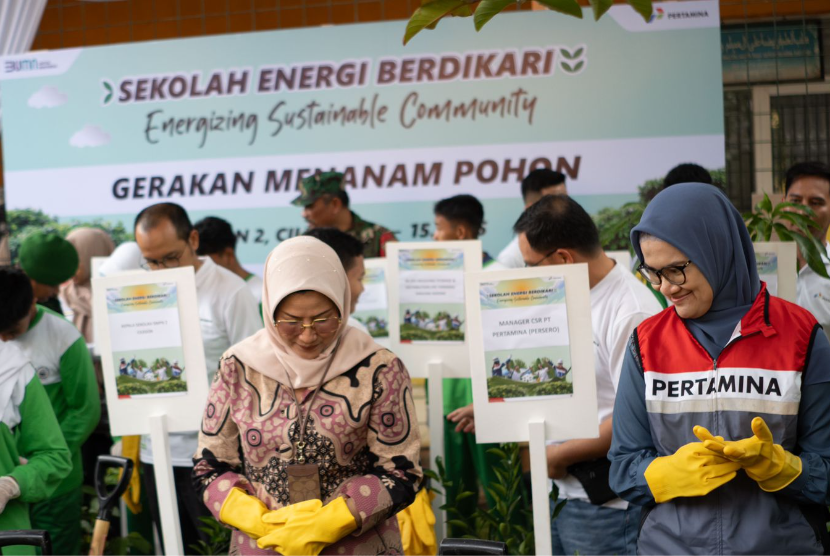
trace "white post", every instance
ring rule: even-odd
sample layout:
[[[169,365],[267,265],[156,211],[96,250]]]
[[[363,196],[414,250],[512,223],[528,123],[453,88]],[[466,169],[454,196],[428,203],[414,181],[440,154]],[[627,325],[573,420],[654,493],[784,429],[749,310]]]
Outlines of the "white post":
[[[531,488],[532,492],[535,550],[536,555],[546,555],[552,553],[551,531],[551,522],[549,498],[547,468],[545,434],[545,419],[537,419],[529,422],[529,437],[531,480]]]
[[[439,361],[432,361],[427,364],[428,378],[428,422],[430,438],[430,468],[437,470],[433,465],[437,456],[444,460],[444,426],[443,403],[443,363]],[[432,504],[436,519],[435,529],[437,541],[440,542],[446,535],[446,512],[439,509],[446,502],[445,495],[440,494],[435,497]]]
[[[154,471],[165,554],[169,556],[184,554],[174,480],[170,451],[169,436],[167,428],[167,418],[165,414],[150,416],[150,435],[153,449]]]

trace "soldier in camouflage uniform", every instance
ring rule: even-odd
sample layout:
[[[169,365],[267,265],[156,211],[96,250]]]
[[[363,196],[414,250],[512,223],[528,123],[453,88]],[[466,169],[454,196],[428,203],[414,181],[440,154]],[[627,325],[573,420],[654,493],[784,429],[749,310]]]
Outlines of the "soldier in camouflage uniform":
[[[301,195],[292,201],[293,206],[303,206],[303,216],[309,224],[310,228],[333,227],[350,234],[364,244],[364,258],[385,257],[385,244],[389,241],[397,241],[394,233],[382,226],[364,220],[349,209],[349,198],[345,189],[344,174],[336,172],[325,172],[303,179],[299,185]]]

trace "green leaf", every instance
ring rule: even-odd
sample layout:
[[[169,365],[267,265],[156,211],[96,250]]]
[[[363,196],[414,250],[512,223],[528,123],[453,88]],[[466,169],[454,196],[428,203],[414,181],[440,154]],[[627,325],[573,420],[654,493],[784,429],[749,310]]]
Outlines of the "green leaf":
[[[764,199],[758,203],[758,207],[760,211],[765,212],[771,212],[773,209],[771,201],[767,193],[764,193]]]
[[[775,233],[776,233],[780,241],[785,242],[792,242],[796,240],[793,237],[793,232],[785,227],[783,224],[778,223],[774,223],[773,225]]]
[[[467,523],[464,522],[460,520],[450,520],[446,523],[451,526],[456,527],[463,530],[464,531],[468,531],[471,529],[470,528]]]
[[[537,3],[542,5],[551,10],[573,16],[579,19],[583,18],[582,8],[579,5],[575,0],[537,0]]]
[[[472,497],[475,496],[475,493],[470,491],[466,491],[461,493],[456,496],[455,502],[457,503],[461,501]]]
[[[506,460],[507,458],[507,454],[502,450],[498,448],[491,448],[486,451],[486,453],[493,455],[497,457],[501,460]]]
[[[564,499],[556,505],[553,512],[552,513],[551,520],[556,519],[566,504],[568,499]]]
[[[457,10],[467,4],[467,0],[436,0],[421,5],[413,14],[408,22],[402,44],[406,45],[410,39],[425,28],[436,23],[443,17]]]
[[[480,31],[482,27],[496,15],[502,11],[508,6],[516,4],[515,0],[482,0],[475,11],[474,16],[474,23],[476,31]]]
[[[589,0],[594,12],[595,21],[598,21],[604,14],[613,5],[613,0]]]
[[[642,16],[644,20],[648,22],[652,15],[653,11],[652,0],[627,0],[628,4],[630,5]]]
[[[789,221],[806,233],[810,233],[811,228],[815,229],[819,229],[819,226],[813,219],[806,215],[793,212],[782,212],[779,216],[780,219]]]
[[[436,481],[440,481],[438,474],[431,470],[432,469],[422,468],[422,471],[425,476],[431,479]]]
[[[827,271],[820,254],[824,251],[824,247],[812,236],[808,237],[798,233],[794,233],[793,237],[797,243],[802,256],[806,261],[809,267],[817,274],[825,278],[830,278]]]

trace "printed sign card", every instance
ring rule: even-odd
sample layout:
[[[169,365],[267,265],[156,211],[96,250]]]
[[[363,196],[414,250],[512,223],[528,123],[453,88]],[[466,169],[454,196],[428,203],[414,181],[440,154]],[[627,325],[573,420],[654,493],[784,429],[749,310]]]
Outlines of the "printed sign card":
[[[756,260],[756,266],[760,280],[766,282],[769,293],[773,295],[794,303],[796,302],[797,271],[797,246],[795,242],[754,242],[754,248]]]
[[[564,278],[559,277],[508,280],[481,283],[479,293],[486,369],[488,402],[510,402],[530,398],[549,398],[573,393],[572,370]]]
[[[118,397],[123,399],[138,396],[162,396],[181,395],[187,393],[186,368],[180,325],[176,282],[158,283],[108,288],[106,295],[113,363],[118,370],[116,381]]]
[[[400,331],[401,342],[429,343],[433,342],[450,343],[463,343],[464,335],[462,317],[464,310],[464,252],[460,249],[415,249],[398,251],[398,263],[400,272],[398,285],[399,289]]]
[[[389,309],[387,283],[386,259],[380,258],[364,260],[365,274],[362,282],[364,289],[358,300],[355,311],[352,316],[364,325],[375,340],[382,345],[388,345],[389,331]]]
[[[386,244],[387,253],[389,294],[389,329],[390,349],[399,355],[414,378],[426,378],[427,362],[441,362],[445,377],[469,378],[470,370],[468,358],[464,276],[468,272],[481,271],[483,255],[480,240],[458,241],[404,243],[398,242]]]
[[[469,301],[466,308],[475,413],[477,442],[503,442],[528,441],[528,422],[544,418],[546,438],[552,440],[596,437],[598,433],[596,386],[587,265],[574,264],[520,269],[471,273],[466,276],[466,294]]]
[[[207,398],[207,375],[198,314],[194,272],[192,267],[147,272],[141,271],[93,279],[93,312],[96,331],[96,345],[101,357],[112,435],[150,434],[149,416],[166,414],[169,432],[197,431]]]

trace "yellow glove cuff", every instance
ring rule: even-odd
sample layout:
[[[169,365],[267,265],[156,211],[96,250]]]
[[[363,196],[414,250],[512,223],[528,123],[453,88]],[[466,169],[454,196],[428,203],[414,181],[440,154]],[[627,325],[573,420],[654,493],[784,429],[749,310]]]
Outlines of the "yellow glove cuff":
[[[248,494],[244,490],[234,487],[230,492],[220,508],[219,518],[221,522],[231,526],[245,533],[254,538],[259,538],[270,532],[274,528],[262,522],[262,516],[269,511],[263,502],[257,498]]]
[[[325,517],[327,525],[335,532],[338,540],[353,532],[357,529],[357,523],[356,519],[349,508],[344,497],[339,497],[324,506],[320,512],[325,512]]]
[[[757,482],[761,489],[767,492],[775,492],[781,490],[790,484],[801,475],[803,467],[802,460],[797,456],[783,449],[780,445],[776,445],[774,450],[781,451],[784,464],[780,472],[774,476],[766,480]]]

